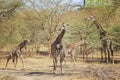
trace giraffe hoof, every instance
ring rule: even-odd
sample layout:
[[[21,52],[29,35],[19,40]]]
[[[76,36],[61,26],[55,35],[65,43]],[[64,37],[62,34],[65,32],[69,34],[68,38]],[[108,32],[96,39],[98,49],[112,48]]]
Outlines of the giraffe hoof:
[[[52,72],[55,74],[57,74],[57,71],[55,70]]]
[[[61,75],[64,75],[64,72],[62,70]]]
[[[64,73],[61,73],[61,75],[64,75]]]

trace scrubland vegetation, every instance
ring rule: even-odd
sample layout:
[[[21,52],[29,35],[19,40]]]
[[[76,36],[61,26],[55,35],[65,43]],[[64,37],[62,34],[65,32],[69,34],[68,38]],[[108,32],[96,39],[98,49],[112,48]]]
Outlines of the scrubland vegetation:
[[[86,20],[90,15],[94,15],[99,22],[107,33],[107,37],[113,40],[113,46],[115,55],[119,55],[120,45],[120,1],[118,0],[111,0],[112,2],[110,4],[102,5],[95,6],[91,5],[88,6],[89,3],[82,5],[71,4],[72,0],[68,1],[68,3],[64,3],[64,0],[7,0],[9,1],[4,0],[0,0],[0,59],[0,68],[1,70],[3,66],[6,61],[4,60],[6,57],[6,52],[11,50],[12,49],[21,42],[26,39],[30,41],[27,45],[23,51],[24,52],[23,54],[30,56],[31,54],[34,55],[39,52],[44,51],[48,52],[49,55],[50,51],[50,48],[51,44],[54,40],[59,32],[59,30],[62,25],[62,23],[66,23],[70,25],[66,32],[62,42],[65,45],[72,43],[76,41],[79,41],[81,37],[82,37],[86,38],[88,47],[91,48],[91,47],[95,49],[100,47],[101,46],[99,38],[99,33],[95,26],[96,25],[92,25],[92,21],[86,21]],[[65,72],[70,74],[68,75],[63,76],[66,78],[62,78],[62,80],[66,80],[69,75],[72,75],[70,78],[75,80],[80,79],[80,80],[84,80],[83,76],[82,73],[87,73],[87,68],[89,73],[91,73],[94,75],[88,76],[89,79],[84,78],[87,80],[119,80],[119,72],[118,74],[116,70],[114,71],[110,66],[112,65],[107,65],[111,70],[117,74],[117,77],[109,79],[106,76],[105,79],[101,78],[104,77],[99,75],[103,73],[107,75],[107,73],[109,73],[109,71],[106,73],[103,72],[108,69],[99,67],[101,72],[99,73],[94,73],[98,66],[93,68],[91,65],[85,67],[85,68],[79,66],[83,63],[77,63],[77,68],[85,69],[85,71],[80,70],[81,77],[80,78],[78,74],[77,69],[75,71],[77,75],[75,77],[71,74],[68,72]],[[1,80],[12,80],[15,78],[10,76],[10,79],[6,77]],[[32,62],[25,58],[26,64],[30,64],[27,62]],[[46,64],[39,62],[44,65],[40,67],[43,67],[50,64]],[[117,66],[119,66],[119,63],[113,67],[115,68],[115,67],[119,70]],[[50,74],[46,71],[47,72],[46,77],[50,77],[51,75],[49,76],[47,74]],[[38,65],[36,65],[37,69],[41,70],[43,69],[39,69]],[[28,70],[26,70],[26,73],[31,72]],[[60,80],[61,76],[57,78],[55,80],[59,79]],[[104,0],[108,3],[110,0]],[[38,61],[42,61],[39,57]],[[70,72],[70,69],[64,68],[67,70],[65,71],[69,70]],[[27,80],[31,80],[28,78],[24,79]],[[49,56],[45,57],[47,60]],[[120,55],[116,58],[119,59]],[[47,69],[46,66],[43,70]],[[14,72],[14,69],[13,72],[15,74],[18,72]],[[52,75],[52,79],[54,79],[53,75]],[[85,63],[84,65],[89,65]],[[48,80],[48,79],[43,78],[43,79]],[[91,69],[88,69],[89,66]],[[3,77],[1,74],[0,72],[1,77]],[[87,1],[91,1],[93,0],[89,0]],[[33,67],[29,67],[30,69]],[[73,67],[72,70],[74,69]]]

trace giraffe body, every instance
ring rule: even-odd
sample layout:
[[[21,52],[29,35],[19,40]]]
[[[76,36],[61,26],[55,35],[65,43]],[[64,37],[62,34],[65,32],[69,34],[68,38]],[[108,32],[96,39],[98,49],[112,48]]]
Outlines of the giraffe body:
[[[71,56],[71,60],[70,65],[72,61],[73,62],[75,67],[75,63],[76,55],[75,57],[76,53],[75,55],[76,51],[76,48],[79,46],[81,46],[82,50],[82,52],[81,50],[83,57],[83,61],[84,59],[84,55],[86,55],[86,60],[87,58],[87,47],[85,39],[81,38],[81,40],[73,43],[66,46],[66,54],[70,54]]]
[[[101,51],[101,59],[103,59],[103,52],[105,56],[105,60],[108,64],[108,62],[113,62],[114,64],[113,53],[113,47],[112,40],[106,37],[106,33],[107,33],[102,27],[94,16],[90,16],[89,19],[90,20],[92,20],[99,32],[101,43],[102,46]]]
[[[21,59],[23,67],[24,69],[24,64],[22,56],[22,48],[26,45],[28,41],[26,40],[25,40],[22,42],[11,51],[6,53],[8,54],[7,59],[7,60],[5,68],[7,68],[8,63],[11,58],[13,62],[13,63],[16,69],[16,67],[18,59],[18,57]]]
[[[55,40],[51,45],[51,51],[53,58],[53,72],[56,73],[57,73],[57,68],[56,70],[57,64],[57,58],[60,54],[60,64],[61,70],[61,74],[63,74],[62,65],[62,63],[65,57],[65,55],[62,43],[62,39],[64,35],[66,30],[65,29],[66,26],[67,26],[69,25],[64,25],[63,26],[60,33]]]

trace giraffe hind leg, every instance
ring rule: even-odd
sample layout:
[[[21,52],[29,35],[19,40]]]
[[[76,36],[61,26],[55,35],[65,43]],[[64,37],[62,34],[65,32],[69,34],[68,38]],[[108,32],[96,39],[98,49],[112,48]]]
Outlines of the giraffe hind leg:
[[[7,56],[8,54],[7,59],[7,60],[6,64],[5,69],[7,69],[7,64],[8,66],[9,61],[12,57],[12,53],[11,52],[7,52]]]
[[[5,68],[6,70],[7,68],[8,63],[11,58],[9,57],[8,56]]]
[[[17,55],[16,58],[16,63],[15,63],[17,67],[18,57]]]
[[[110,49],[111,57],[111,61],[114,65],[114,60],[113,56],[114,56],[112,45],[110,45]]]

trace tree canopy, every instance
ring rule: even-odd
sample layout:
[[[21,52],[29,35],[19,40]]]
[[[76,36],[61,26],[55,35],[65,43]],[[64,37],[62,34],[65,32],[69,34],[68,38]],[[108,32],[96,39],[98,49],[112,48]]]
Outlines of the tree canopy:
[[[54,40],[58,33],[58,31],[61,26],[63,22],[67,23],[71,25],[71,27],[67,29],[67,31],[63,40],[63,43],[68,44],[72,42],[80,40],[80,37],[85,37],[90,45],[91,46],[97,47],[100,46],[99,42],[98,32],[94,25],[92,26],[91,27],[92,22],[89,22],[85,21],[85,17],[86,19],[91,14],[95,16],[99,22],[108,33],[107,32],[107,36],[114,40],[114,46],[116,47],[120,47],[120,41],[119,43],[120,37],[119,39],[120,31],[119,29],[120,25],[120,19],[119,15],[120,13],[119,8],[120,10],[119,4],[120,6],[120,1],[118,0],[116,0],[112,2],[108,6],[108,3],[106,3],[110,0],[84,0],[86,1],[85,4],[87,6],[83,6],[83,8],[77,9],[77,10],[70,6],[71,0],[67,3],[64,3],[64,0],[39,0],[36,2],[33,0],[10,0],[7,2],[4,0],[0,0],[0,25],[1,23],[0,30],[0,38],[1,36],[0,43],[1,48],[12,44],[13,46],[25,39],[30,39],[32,45],[38,45],[43,44],[49,46],[50,46],[51,42]],[[4,12],[4,16],[3,14]]]

